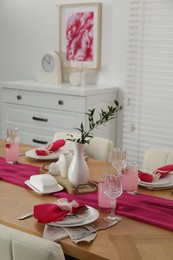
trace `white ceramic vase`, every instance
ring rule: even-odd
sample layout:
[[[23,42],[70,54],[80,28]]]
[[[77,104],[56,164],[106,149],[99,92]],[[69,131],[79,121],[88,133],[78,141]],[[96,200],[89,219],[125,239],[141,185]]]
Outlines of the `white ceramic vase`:
[[[69,80],[71,85],[76,86],[80,86],[82,82],[82,72],[80,71],[76,71],[78,72],[72,72],[70,75]]]
[[[79,143],[75,142],[74,145],[74,155],[69,168],[68,173],[68,178],[73,187],[76,188],[80,185],[83,184],[87,184],[89,179],[89,171],[88,166],[85,160],[84,155],[84,144]]]

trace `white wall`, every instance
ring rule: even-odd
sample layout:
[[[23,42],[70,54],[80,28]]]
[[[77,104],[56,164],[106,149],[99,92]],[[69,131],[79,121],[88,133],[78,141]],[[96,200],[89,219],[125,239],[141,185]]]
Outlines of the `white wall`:
[[[76,1],[54,0],[0,0],[0,77],[0,81],[38,79],[41,59],[44,54],[49,51],[58,49],[58,18],[57,5],[64,3],[73,3]],[[98,74],[98,79],[97,84],[105,84],[118,87],[123,90],[125,83],[125,69],[126,47],[126,33],[127,11],[127,0],[103,0],[102,3],[102,49],[101,53],[102,67]],[[77,2],[93,2],[89,0],[81,0]]]
[[[57,5],[64,2],[72,3],[75,1],[41,0],[0,0],[0,53],[0,81],[13,80],[32,79],[39,78],[39,67],[42,56],[49,50],[57,50],[58,46],[58,18]],[[102,51],[101,55],[102,63],[102,68],[99,74],[98,83],[113,85],[124,85],[124,70],[126,27],[126,4],[127,0],[103,0],[102,3]],[[90,1],[82,0],[78,2],[88,2]]]

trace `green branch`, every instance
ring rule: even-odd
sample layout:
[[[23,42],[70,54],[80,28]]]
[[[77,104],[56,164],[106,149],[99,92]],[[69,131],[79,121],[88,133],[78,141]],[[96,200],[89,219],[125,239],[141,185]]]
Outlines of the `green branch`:
[[[109,121],[117,117],[117,113],[123,109],[123,106],[119,104],[120,103],[116,100],[114,100],[114,102],[115,106],[107,106],[108,110],[104,111],[102,108],[101,111],[99,114],[99,117],[95,122],[94,118],[95,112],[95,108],[93,109],[88,110],[88,112],[84,114],[88,115],[89,129],[87,132],[84,128],[83,122],[82,124],[81,122],[80,128],[73,128],[80,132],[80,138],[75,139],[74,137],[73,139],[73,135],[70,135],[70,138],[66,140],[72,140],[70,141],[81,143],[83,144],[88,143],[88,145],[90,141],[94,136],[95,135],[91,132],[95,129],[98,129],[100,125],[103,125]]]

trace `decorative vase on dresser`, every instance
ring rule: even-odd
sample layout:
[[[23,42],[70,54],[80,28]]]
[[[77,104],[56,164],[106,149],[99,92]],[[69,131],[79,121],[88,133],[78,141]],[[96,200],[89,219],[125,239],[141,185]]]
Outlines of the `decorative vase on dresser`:
[[[115,99],[117,99],[117,88],[115,87],[91,85],[77,87],[65,84],[60,85],[54,84],[43,83],[36,81],[16,81],[14,82],[1,82],[0,86],[2,89],[1,116],[3,138],[5,138],[7,128],[15,126],[19,128],[20,132],[20,142],[36,146],[41,146],[51,142],[56,131],[70,131],[79,126],[83,122],[85,128],[87,128],[86,112],[90,109],[96,108],[96,110],[100,111],[100,109],[112,105]],[[116,128],[116,119],[107,124],[106,126],[96,130],[94,134],[101,137],[110,138],[115,144]]]

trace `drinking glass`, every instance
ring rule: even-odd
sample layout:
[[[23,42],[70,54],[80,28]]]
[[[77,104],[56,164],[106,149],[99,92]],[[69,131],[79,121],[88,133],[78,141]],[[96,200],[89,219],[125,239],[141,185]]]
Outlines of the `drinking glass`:
[[[5,153],[6,162],[14,164],[18,162],[19,154],[19,143],[18,128],[7,128],[7,132],[6,145],[6,155]]]
[[[118,174],[121,174],[124,167],[125,167],[126,163],[127,152],[126,149],[122,148],[115,148],[113,149],[112,158],[112,166],[114,167]]]
[[[123,191],[126,191],[127,193],[136,194],[138,186],[138,166],[136,162],[128,162],[124,169],[122,177],[122,183]]]
[[[109,215],[105,217],[105,220],[111,222],[109,221],[119,220],[115,213],[116,205],[116,201],[117,197],[119,197],[122,193],[122,183],[121,178],[122,180],[122,174],[108,173],[107,173],[105,177],[104,191],[107,197],[108,196],[110,198],[111,202],[111,211]]]
[[[104,173],[99,177],[98,186],[98,204],[99,208],[104,209],[102,208],[106,209],[111,208],[111,205],[110,198],[105,194],[104,189],[105,185],[106,173]]]

